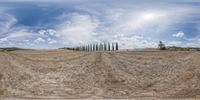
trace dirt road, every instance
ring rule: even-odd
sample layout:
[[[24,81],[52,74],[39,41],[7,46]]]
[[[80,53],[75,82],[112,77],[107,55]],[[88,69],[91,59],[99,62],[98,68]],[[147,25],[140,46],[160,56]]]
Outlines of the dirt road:
[[[50,51],[22,51],[4,52],[0,52],[0,98],[15,98],[34,99],[65,99],[76,98],[109,99],[118,99],[161,98],[200,98],[200,52],[175,51],[153,52],[77,52],[62,50],[54,50]]]

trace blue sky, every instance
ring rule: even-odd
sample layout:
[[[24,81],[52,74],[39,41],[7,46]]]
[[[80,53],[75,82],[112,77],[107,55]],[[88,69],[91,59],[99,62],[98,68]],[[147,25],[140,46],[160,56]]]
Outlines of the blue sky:
[[[135,0],[0,0],[0,47],[20,47],[27,48],[46,49],[57,48],[66,46],[71,47],[89,43],[110,42],[119,42],[120,47],[129,49],[136,48],[157,47],[158,42],[161,40],[167,45],[171,46],[200,47],[200,0],[139,0],[141,1]]]

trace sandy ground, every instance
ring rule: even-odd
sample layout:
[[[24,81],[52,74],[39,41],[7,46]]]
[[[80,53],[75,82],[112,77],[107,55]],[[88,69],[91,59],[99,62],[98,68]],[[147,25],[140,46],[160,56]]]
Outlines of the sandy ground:
[[[0,99],[67,99],[132,99],[143,99],[147,100],[162,99],[200,99],[200,52],[190,51],[160,51],[152,52],[154,51],[136,52],[76,52],[64,50],[54,50],[52,51],[22,51],[4,52],[0,52]]]

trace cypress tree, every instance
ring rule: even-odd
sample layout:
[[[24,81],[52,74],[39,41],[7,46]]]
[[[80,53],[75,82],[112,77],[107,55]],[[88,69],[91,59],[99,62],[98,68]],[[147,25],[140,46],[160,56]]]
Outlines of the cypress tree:
[[[99,45],[99,51],[103,50],[102,49],[101,45],[102,46],[101,42]]]
[[[91,43],[90,46],[90,50],[93,51],[93,48]]]
[[[105,42],[104,45],[104,51],[107,51],[107,46]]]
[[[88,43],[88,51],[90,51],[90,45]]]
[[[120,49],[118,47],[118,43],[116,41],[116,50]]]
[[[97,51],[95,49],[95,44],[93,44],[93,51]]]
[[[110,43],[108,41],[108,51],[110,51]]]
[[[101,51],[103,51],[104,50],[103,45],[101,42]]]
[[[96,47],[96,51],[99,51],[98,44],[97,42]]]
[[[114,51],[114,43],[112,43],[112,51]]]

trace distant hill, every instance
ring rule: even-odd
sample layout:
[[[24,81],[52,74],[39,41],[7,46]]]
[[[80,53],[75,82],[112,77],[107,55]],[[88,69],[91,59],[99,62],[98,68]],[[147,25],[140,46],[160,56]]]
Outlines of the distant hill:
[[[171,47],[167,47],[168,50],[174,50],[187,51],[200,51],[200,48],[194,47],[179,47],[173,46]]]
[[[65,47],[61,48],[58,49],[64,49],[71,50],[75,50],[73,48]]]
[[[32,49],[27,49],[15,47],[8,47],[6,48],[0,48],[0,51],[10,51],[23,50],[30,50]]]

